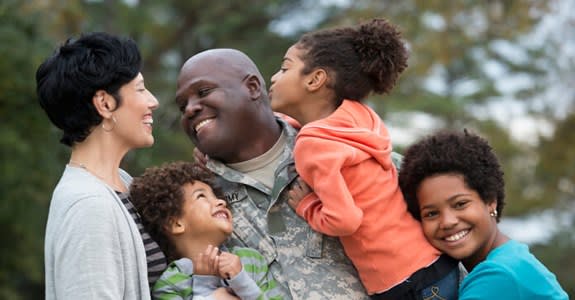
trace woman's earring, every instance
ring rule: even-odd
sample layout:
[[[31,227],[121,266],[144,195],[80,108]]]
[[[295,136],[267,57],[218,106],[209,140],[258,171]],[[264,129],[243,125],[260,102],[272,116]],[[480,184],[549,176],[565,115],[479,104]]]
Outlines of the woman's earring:
[[[109,132],[110,132],[115,128],[116,124],[116,120],[114,116],[112,116],[113,126],[110,128],[109,129],[105,128],[104,123],[104,121],[103,121],[101,126],[104,131]]]
[[[490,211],[490,216],[496,218],[498,215],[497,211],[495,210],[491,212]]]

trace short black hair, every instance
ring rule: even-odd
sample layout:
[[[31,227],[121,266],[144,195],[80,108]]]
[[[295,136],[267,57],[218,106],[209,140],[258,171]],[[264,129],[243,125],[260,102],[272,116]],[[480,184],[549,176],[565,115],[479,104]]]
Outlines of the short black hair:
[[[77,39],[70,38],[39,66],[36,72],[37,93],[40,104],[53,124],[64,132],[60,142],[68,146],[81,142],[90,134],[92,128],[102,122],[102,118],[92,103],[92,98],[98,90],[104,90],[116,99],[116,108],[120,107],[121,101],[118,93],[120,88],[134,79],[140,71],[142,66],[141,54],[136,44],[132,39],[120,37],[101,32],[83,34]]]
[[[492,148],[487,140],[466,130],[460,131],[443,130],[426,137],[412,145],[406,150],[399,173],[399,184],[410,212],[416,220],[421,220],[420,209],[417,197],[417,193],[422,181],[435,175],[445,174],[462,175],[467,187],[477,192],[485,203],[497,202],[497,218],[498,222],[505,204],[504,180],[501,166]]]

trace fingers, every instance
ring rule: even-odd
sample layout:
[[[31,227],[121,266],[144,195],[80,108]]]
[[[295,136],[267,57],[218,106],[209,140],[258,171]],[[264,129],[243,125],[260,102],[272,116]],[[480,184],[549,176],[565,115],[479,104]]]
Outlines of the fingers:
[[[193,151],[193,154],[195,162],[197,162],[201,167],[206,168],[207,160],[208,160],[208,156],[200,151],[196,146]]]
[[[296,209],[299,204],[303,198],[307,195],[312,192],[311,187],[305,183],[305,182],[300,176],[292,185],[288,193],[289,198],[288,199],[288,205],[294,209]]]
[[[229,280],[237,275],[242,270],[242,266],[241,261],[237,255],[230,253],[226,252],[222,252],[220,256],[219,265],[219,273],[221,277]]]
[[[204,252],[199,254],[196,262],[194,266],[194,273],[200,275],[216,275],[218,270],[219,262],[219,248],[209,245]]]

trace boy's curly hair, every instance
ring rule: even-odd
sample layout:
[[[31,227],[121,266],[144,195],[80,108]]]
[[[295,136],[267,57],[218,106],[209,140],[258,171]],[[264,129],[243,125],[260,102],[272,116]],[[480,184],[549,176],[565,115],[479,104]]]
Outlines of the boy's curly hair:
[[[420,209],[417,197],[417,193],[422,181],[434,175],[451,174],[463,176],[465,185],[478,193],[483,202],[488,203],[497,202],[497,215],[496,219],[498,222],[505,204],[504,181],[502,169],[496,156],[488,142],[479,136],[464,130],[463,132],[447,131],[441,131],[417,142],[407,149],[399,173],[399,183],[409,210],[413,217],[421,221]]]
[[[170,260],[176,259],[175,247],[173,246],[165,233],[165,229],[168,227],[170,218],[180,216],[182,212],[182,206],[184,202],[183,191],[182,187],[188,183],[192,184],[196,181],[203,182],[211,186],[217,196],[221,196],[220,190],[213,188],[214,184],[214,175],[196,163],[179,161],[164,164],[159,167],[153,167],[146,169],[141,176],[134,178],[130,188],[131,201],[140,215],[144,226],[150,235],[159,245],[162,250]]]

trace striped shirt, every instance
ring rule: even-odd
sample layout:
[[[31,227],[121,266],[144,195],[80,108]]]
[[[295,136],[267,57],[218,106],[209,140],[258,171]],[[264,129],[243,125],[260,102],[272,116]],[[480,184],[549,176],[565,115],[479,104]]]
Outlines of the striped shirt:
[[[234,247],[231,252],[239,257],[242,264],[242,271],[232,278],[227,281],[215,276],[205,275],[193,275],[193,264],[191,260],[187,258],[181,258],[171,263],[153,288],[152,293],[153,299],[169,300],[174,299],[205,299],[201,297],[208,297],[217,288],[227,286],[241,299],[256,299],[260,300],[269,299],[280,300],[289,298],[278,285],[269,271],[267,263],[264,257],[254,249],[248,248]]]
[[[146,253],[148,270],[148,281],[151,289],[167,267],[166,257],[156,242],[150,237],[149,233],[145,230],[140,216],[131,202],[129,194],[125,193],[118,193],[121,200],[131,215],[137,225],[143,241]]]

